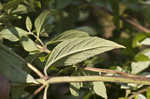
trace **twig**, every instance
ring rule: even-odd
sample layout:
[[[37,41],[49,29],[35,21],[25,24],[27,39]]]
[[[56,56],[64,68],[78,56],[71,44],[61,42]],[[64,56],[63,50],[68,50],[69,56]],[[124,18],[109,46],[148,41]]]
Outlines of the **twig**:
[[[133,83],[137,84],[150,85],[150,78],[144,77],[129,77],[113,76],[76,76],[78,77],[74,76],[66,76],[62,77],[48,77],[50,78],[46,81],[45,81],[44,85],[52,84],[57,83],[63,83],[78,82],[87,82],[96,81],[111,82],[127,83]]]
[[[106,73],[119,74],[125,77],[138,77],[140,76],[133,75],[123,72],[112,70],[105,69],[97,68],[90,67],[86,67],[83,69],[95,72],[102,72]]]
[[[40,86],[38,89],[35,90],[33,94],[28,98],[31,99],[39,93],[45,88],[45,85]]]
[[[137,95],[141,93],[143,93],[147,91],[150,87],[149,87],[142,89],[138,91],[132,95],[128,97],[128,99],[132,99]]]
[[[26,63],[29,68],[33,71],[41,78],[45,78],[44,74],[43,74],[35,67],[31,64],[27,62],[28,63]]]

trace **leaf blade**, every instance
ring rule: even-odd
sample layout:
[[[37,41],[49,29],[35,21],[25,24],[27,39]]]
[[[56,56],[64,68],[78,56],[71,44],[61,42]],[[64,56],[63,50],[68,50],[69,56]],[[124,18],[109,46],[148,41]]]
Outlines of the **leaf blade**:
[[[71,65],[78,63],[87,59],[96,55],[103,53],[103,52],[111,50],[117,48],[123,48],[123,46],[122,46],[111,41],[110,41],[95,37],[86,37],[84,38],[76,38],[69,40],[67,40],[59,44],[54,49],[48,59],[44,70],[45,74],[47,70],[51,65],[53,65],[57,66],[61,64],[62,65],[64,66]]]

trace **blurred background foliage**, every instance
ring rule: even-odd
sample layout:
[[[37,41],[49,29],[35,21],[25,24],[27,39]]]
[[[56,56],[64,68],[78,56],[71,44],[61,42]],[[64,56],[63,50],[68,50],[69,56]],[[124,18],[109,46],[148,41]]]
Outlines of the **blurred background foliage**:
[[[118,43],[124,45],[127,49],[119,50],[114,50],[97,56],[89,59],[77,65],[117,70],[124,71],[129,73],[150,76],[150,71],[149,67],[150,63],[150,10],[150,0],[0,0],[0,42],[12,49],[16,53],[21,56],[27,61],[38,67],[38,69],[43,70],[45,61],[47,59],[47,55],[41,48],[40,50],[33,46],[36,44],[42,45],[42,43],[47,46],[50,51],[59,43],[59,40],[55,42],[55,40],[60,39],[56,37],[69,29],[74,29],[86,32],[91,36],[96,36],[110,40]],[[91,89],[91,84],[85,84],[81,89],[79,88],[78,93],[70,92],[68,90],[68,84],[58,84],[51,86],[49,93],[48,92],[49,99],[90,99],[100,99],[103,98],[94,93]],[[125,84],[104,83],[106,84],[108,99],[125,99],[145,86],[132,85],[128,84],[124,85]],[[49,75],[59,76],[68,75],[88,75],[93,73],[85,71],[80,71],[80,72],[73,67],[51,67]],[[12,88],[10,99],[24,99],[33,92],[35,88],[26,87]],[[132,98],[139,99],[150,99],[150,90],[148,90]],[[9,35],[5,34],[13,31],[14,34],[16,29],[20,36],[12,34],[8,36]],[[38,20],[41,20],[42,24],[41,27],[37,26]],[[36,99],[41,99],[41,93],[34,98]],[[38,33],[37,36],[30,34],[31,30],[33,34]],[[31,73],[33,71],[26,70]],[[70,95],[73,94],[74,96]]]

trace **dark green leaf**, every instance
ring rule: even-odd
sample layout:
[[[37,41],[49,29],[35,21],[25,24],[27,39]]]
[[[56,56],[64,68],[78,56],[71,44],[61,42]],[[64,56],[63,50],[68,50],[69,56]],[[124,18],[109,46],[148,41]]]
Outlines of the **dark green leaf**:
[[[13,83],[18,83],[16,84],[25,83],[33,83],[34,79],[31,75],[26,73],[24,70],[24,69],[26,66],[25,61],[24,63],[23,59],[18,56],[8,48],[1,44],[0,45],[0,74],[4,75],[8,79]]]

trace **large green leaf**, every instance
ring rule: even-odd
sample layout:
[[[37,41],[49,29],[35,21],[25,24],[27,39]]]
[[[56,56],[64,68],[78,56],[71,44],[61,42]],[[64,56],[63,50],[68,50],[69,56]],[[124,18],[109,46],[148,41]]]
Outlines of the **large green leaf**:
[[[86,37],[84,38],[76,38],[68,40],[65,41],[56,46],[49,57],[46,64],[44,71],[46,74],[47,69],[51,66],[53,65],[54,66],[64,66],[76,64],[89,58],[102,53],[116,48],[122,48],[124,47],[111,41],[96,37]]]
[[[66,31],[55,37],[51,40],[52,41],[47,42],[47,45],[55,43],[64,41],[65,40],[71,39],[77,37],[88,37],[89,36],[88,32],[86,32],[78,30],[69,30],[67,31]]]
[[[31,82],[35,80],[34,79],[31,75],[26,73],[23,69],[24,69],[26,65],[22,58],[21,58],[18,56],[8,48],[1,44],[0,45],[0,74],[2,74],[3,75],[13,83],[31,83],[29,82],[33,83]]]
[[[11,28],[3,29],[0,33],[0,37],[7,39],[11,41],[16,41],[20,40],[23,36],[26,36],[30,34],[30,33],[20,28],[16,27],[9,27]]]
[[[34,24],[36,29],[37,34],[38,36],[40,32],[41,32],[45,22],[47,19],[47,18],[50,13],[49,11],[43,11],[36,19]]]

